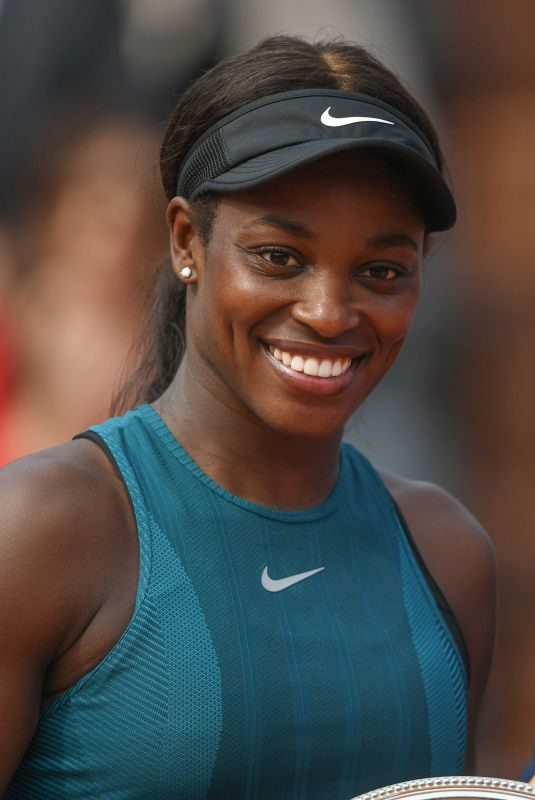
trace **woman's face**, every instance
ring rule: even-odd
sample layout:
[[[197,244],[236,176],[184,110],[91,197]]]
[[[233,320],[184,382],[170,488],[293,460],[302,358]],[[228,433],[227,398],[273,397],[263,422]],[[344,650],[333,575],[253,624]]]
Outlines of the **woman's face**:
[[[193,246],[196,283],[188,299],[187,358],[188,372],[219,400],[272,430],[291,435],[322,437],[338,432],[388,370],[400,350],[410,327],[420,290],[425,224],[398,172],[375,156],[353,153],[329,157],[258,188],[222,197],[207,247]]]

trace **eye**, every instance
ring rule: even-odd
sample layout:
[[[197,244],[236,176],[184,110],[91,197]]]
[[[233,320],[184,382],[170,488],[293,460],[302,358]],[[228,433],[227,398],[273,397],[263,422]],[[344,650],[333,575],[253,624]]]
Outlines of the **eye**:
[[[272,266],[281,267],[297,267],[302,266],[296,256],[287,250],[281,248],[270,246],[266,246],[256,250],[255,253],[260,256]]]
[[[404,271],[399,267],[388,264],[376,264],[374,265],[369,265],[359,272],[359,276],[373,280],[382,281],[391,281],[403,275]]]

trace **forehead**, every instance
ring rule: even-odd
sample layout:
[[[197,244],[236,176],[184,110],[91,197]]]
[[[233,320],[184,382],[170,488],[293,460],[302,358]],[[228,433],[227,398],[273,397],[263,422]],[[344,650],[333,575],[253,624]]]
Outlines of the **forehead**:
[[[300,167],[263,185],[251,189],[224,195],[221,202],[221,223],[232,220],[238,222],[240,217],[258,216],[264,211],[275,211],[298,219],[310,217],[332,226],[349,219],[366,226],[408,226],[413,229],[424,228],[423,214],[414,191],[411,187],[410,176],[400,165],[390,158],[368,151],[355,151],[335,154]]]

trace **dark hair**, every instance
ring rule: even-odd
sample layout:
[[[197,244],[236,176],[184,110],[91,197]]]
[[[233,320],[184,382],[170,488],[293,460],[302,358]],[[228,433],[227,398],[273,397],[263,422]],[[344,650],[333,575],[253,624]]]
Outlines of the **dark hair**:
[[[362,93],[386,102],[406,115],[426,137],[435,153],[439,167],[443,172],[443,160],[435,130],[427,115],[394,74],[361,46],[341,40],[310,42],[297,37],[273,36],[262,41],[249,51],[223,60],[195,81],[182,96],[169,119],[160,154],[160,171],[165,193],[169,201],[174,197],[177,177],[182,160],[192,145],[206,130],[223,117],[246,104],[266,96],[286,91],[317,88],[335,89]],[[143,356],[139,366],[116,399],[113,410],[121,410],[140,402],[151,402],[158,398],[170,384],[178,368],[185,349],[185,288],[170,269],[163,269],[143,333]],[[217,207],[215,195],[205,195],[192,203],[193,218],[202,241],[208,242]]]

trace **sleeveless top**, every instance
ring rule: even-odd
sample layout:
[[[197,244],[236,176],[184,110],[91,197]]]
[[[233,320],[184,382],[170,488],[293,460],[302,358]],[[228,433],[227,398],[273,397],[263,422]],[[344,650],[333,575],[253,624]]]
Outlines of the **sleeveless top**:
[[[467,678],[462,656],[404,532],[383,482],[366,458],[347,443],[341,446],[339,477],[331,496],[318,507],[294,512],[271,509],[232,495],[207,476],[190,458],[152,407],[144,406],[92,429],[119,469],[131,500],[139,534],[140,568],[134,614],[123,635],[100,663],[42,713],[35,736],[4,798],[124,800],[346,800],[377,787],[420,777],[458,774],[462,770],[466,746]]]

